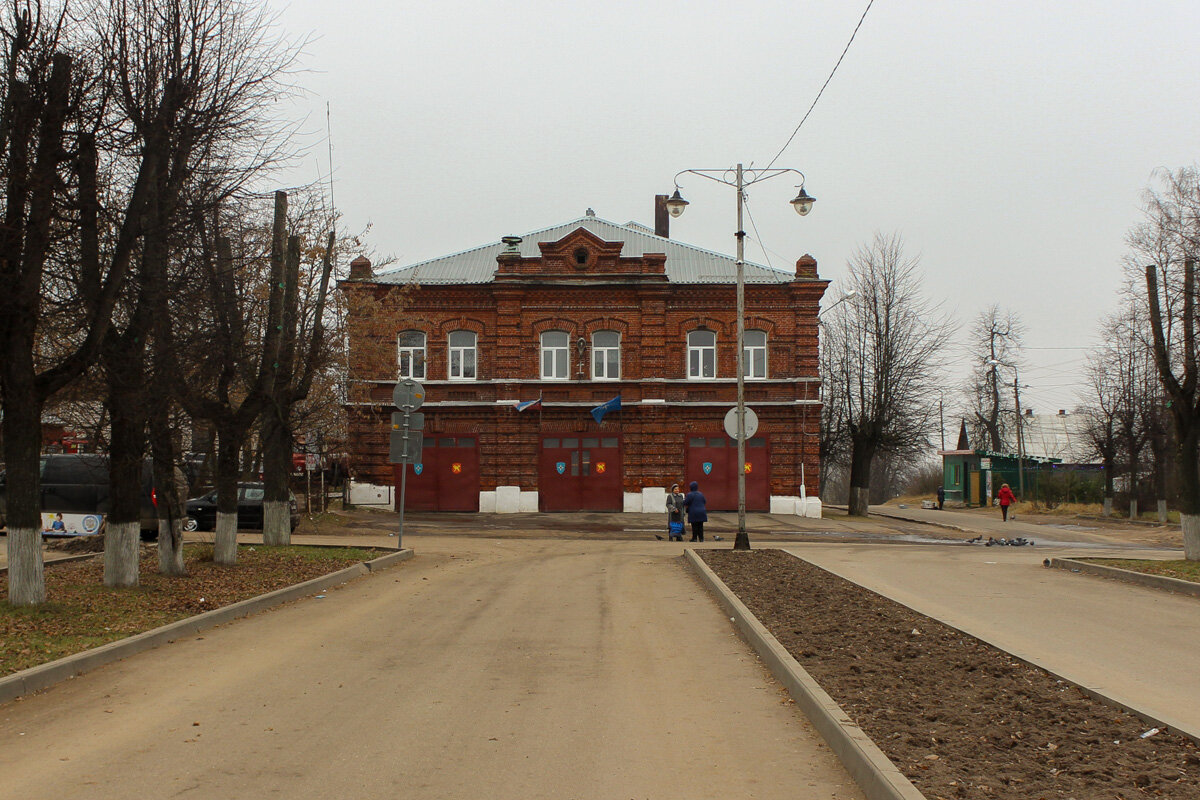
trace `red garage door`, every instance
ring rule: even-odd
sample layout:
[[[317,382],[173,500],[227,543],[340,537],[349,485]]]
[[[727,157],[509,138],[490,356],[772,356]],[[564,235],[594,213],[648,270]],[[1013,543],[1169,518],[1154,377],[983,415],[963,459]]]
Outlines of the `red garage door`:
[[[619,437],[543,437],[539,460],[539,505],[541,511],[623,511],[623,495],[621,471],[621,450]]]
[[[405,489],[405,508],[409,511],[479,511],[479,457],[477,439],[472,436],[425,437],[422,447],[422,462],[408,466],[408,474]],[[401,486],[400,464],[394,466],[396,508],[399,509]]]
[[[686,480],[683,486],[685,493],[691,481],[698,482],[707,502],[707,509],[715,511],[736,511],[738,506],[737,477],[737,443],[726,435],[704,437],[690,437],[686,462]],[[752,437],[747,441],[745,463],[746,507],[748,511],[768,512],[770,508],[769,469],[769,454],[766,439],[762,437]]]

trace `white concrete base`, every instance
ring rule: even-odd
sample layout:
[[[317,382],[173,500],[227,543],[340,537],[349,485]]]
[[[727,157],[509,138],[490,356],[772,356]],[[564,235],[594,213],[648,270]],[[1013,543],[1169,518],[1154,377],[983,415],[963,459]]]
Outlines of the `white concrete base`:
[[[511,513],[519,513],[521,509],[521,490],[519,486],[498,486],[496,489],[496,505],[495,512],[500,514]]]
[[[395,507],[395,488],[391,486],[382,486],[365,483],[352,482],[350,488],[350,505],[374,506],[372,505]]]
[[[479,498],[479,513],[496,513],[496,508],[497,500],[495,491],[481,491]]]
[[[819,497],[809,497],[798,503],[799,515],[806,518],[820,519],[822,516],[822,503]]]
[[[784,496],[772,495],[770,498],[770,514],[787,514],[796,515],[800,514],[800,498],[796,496]]]
[[[643,509],[642,493],[623,492],[623,513],[641,513]]]
[[[539,493],[536,491],[521,491],[519,501],[519,509],[521,513],[535,513],[539,511]]]
[[[661,487],[647,487],[642,490],[641,497],[641,506],[639,510],[643,513],[665,513],[667,490]]]

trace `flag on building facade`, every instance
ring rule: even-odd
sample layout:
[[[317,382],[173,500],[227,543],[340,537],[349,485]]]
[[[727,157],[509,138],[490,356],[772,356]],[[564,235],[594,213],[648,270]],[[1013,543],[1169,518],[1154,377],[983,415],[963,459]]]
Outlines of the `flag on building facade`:
[[[525,401],[516,403],[514,407],[516,411],[521,412],[531,408],[539,408],[542,403],[542,399],[540,397],[534,400]]]
[[[607,413],[614,411],[619,411],[621,408],[621,396],[619,395],[612,399],[598,406],[591,409],[591,413],[595,420],[599,424]]]

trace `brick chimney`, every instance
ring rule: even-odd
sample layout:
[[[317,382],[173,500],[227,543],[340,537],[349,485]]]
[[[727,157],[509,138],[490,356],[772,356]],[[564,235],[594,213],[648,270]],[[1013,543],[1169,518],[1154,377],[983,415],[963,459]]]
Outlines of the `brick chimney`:
[[[799,278],[818,278],[817,265],[817,260],[808,254],[806,254],[797,260],[796,265],[796,276]]]
[[[664,238],[669,238],[669,224],[670,216],[666,206],[668,195],[655,195],[655,234]]]
[[[364,256],[361,255],[350,262],[349,280],[371,280],[374,276],[371,261]]]

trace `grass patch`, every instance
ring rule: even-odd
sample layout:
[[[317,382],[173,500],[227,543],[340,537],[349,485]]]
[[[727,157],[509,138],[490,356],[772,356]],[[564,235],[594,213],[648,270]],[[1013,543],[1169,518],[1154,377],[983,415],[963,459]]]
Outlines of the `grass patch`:
[[[1148,574],[1169,577],[1192,582],[1200,583],[1200,562],[1184,560],[1145,560],[1123,559],[1079,559],[1088,562]]]
[[[103,586],[103,558],[50,566],[44,570],[48,602],[38,607],[14,607],[8,603],[7,582],[0,586],[0,677],[202,613],[334,572],[353,564],[379,557],[381,553],[363,548],[327,548],[304,546],[266,547],[259,545],[239,545],[237,565],[231,567],[214,564],[212,544],[185,545],[185,564],[189,575],[173,579],[157,574],[157,551],[145,547],[140,566],[140,586],[114,590]]]

